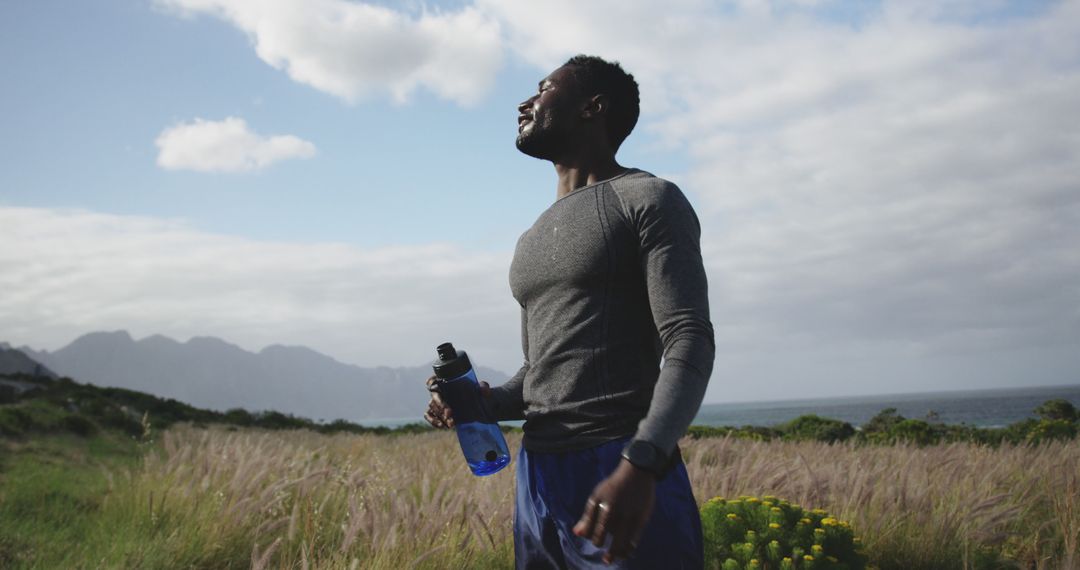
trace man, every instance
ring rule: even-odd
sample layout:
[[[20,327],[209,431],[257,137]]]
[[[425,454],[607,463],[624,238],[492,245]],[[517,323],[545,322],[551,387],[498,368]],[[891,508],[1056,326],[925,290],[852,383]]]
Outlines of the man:
[[[676,445],[699,408],[712,367],[714,348],[699,241],[700,229],[694,211],[676,185],[639,170],[620,167],[614,156],[635,125],[639,114],[637,83],[618,64],[579,54],[543,79],[537,93],[519,105],[518,149],[525,154],[553,162],[558,178],[555,202],[518,241],[510,273],[511,289],[521,308],[524,366],[506,383],[493,389],[481,384],[485,403],[496,420],[525,419],[523,447],[518,457],[515,515],[515,556],[518,568],[585,568],[612,565],[625,568],[700,568],[702,564],[701,524],[689,482]],[[425,417],[435,427],[453,427],[452,411],[434,394]]]

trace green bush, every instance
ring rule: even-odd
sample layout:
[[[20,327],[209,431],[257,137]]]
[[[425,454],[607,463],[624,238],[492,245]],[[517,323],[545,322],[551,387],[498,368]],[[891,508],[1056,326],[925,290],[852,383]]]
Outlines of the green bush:
[[[7,404],[15,402],[18,400],[18,392],[14,387],[4,384],[0,384],[0,404]]]
[[[778,427],[779,431],[783,434],[782,439],[796,441],[807,441],[840,442],[848,439],[855,435],[855,428],[849,423],[810,414],[800,416]]]
[[[226,423],[241,426],[250,426],[255,422],[255,418],[251,413],[244,409],[238,408],[230,408],[224,413],[223,420]]]
[[[734,431],[734,428],[723,426],[709,426],[693,425],[688,428],[686,435],[693,439],[697,439],[713,437],[723,437],[728,435]]]
[[[706,502],[701,510],[705,547],[706,568],[713,570],[861,570],[869,568],[858,541],[848,523],[835,519],[819,508],[806,512],[799,506],[767,495],[761,498],[745,496],[732,500],[716,497]]]
[[[745,426],[738,428],[726,426],[691,426],[688,430],[687,435],[692,438],[697,439],[708,437],[732,437],[736,438],[757,441],[770,441],[778,438],[782,435],[779,430],[773,427],[759,426]]]
[[[59,431],[62,427],[62,421],[66,412],[46,402],[34,400],[14,405],[7,405],[0,408],[0,432],[6,435],[19,436],[31,431],[44,432]]]
[[[882,433],[886,434],[892,430],[897,424],[905,420],[904,416],[898,414],[897,408],[891,407],[881,411],[862,426],[863,433],[868,435]]]
[[[1077,434],[1077,427],[1074,422],[1061,419],[1057,419],[1049,420],[1045,419],[1038,422],[1027,434],[1027,441],[1030,443],[1040,443],[1050,441],[1066,441],[1075,438]]]
[[[1042,419],[1051,421],[1056,420],[1062,420],[1068,422],[1073,422],[1080,418],[1076,409],[1069,401],[1062,399],[1053,399],[1045,402],[1035,409],[1034,413]]]
[[[900,441],[922,445],[929,445],[937,443],[940,439],[939,435],[931,424],[921,420],[909,419],[905,419],[897,424],[890,432],[893,441]]]
[[[22,435],[27,429],[27,417],[24,411],[17,407],[13,406],[0,407],[0,435],[13,436]]]
[[[134,412],[125,407],[104,406],[95,416],[104,427],[116,429],[121,431],[127,435],[134,437],[140,436],[143,431],[143,427],[140,421],[136,417]]]
[[[92,436],[98,432],[98,427],[91,420],[80,414],[70,414],[61,419],[61,427],[66,431],[84,437]]]

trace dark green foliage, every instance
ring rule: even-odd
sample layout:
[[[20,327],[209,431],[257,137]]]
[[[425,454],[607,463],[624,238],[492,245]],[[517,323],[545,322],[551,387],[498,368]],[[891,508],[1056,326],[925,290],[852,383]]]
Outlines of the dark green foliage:
[[[98,426],[86,417],[80,414],[70,414],[63,418],[61,422],[61,426],[64,431],[84,437],[92,436],[98,432]]]
[[[1032,419],[1029,419],[1011,424],[1001,430],[1002,441],[1010,443],[1017,444],[1025,442],[1029,433],[1038,425],[1038,420]]]
[[[158,431],[178,422],[188,422],[199,427],[215,424],[268,429],[307,429],[324,433],[345,433],[385,435],[422,433],[434,429],[426,424],[414,423],[394,428],[362,426],[340,418],[324,424],[276,411],[252,412],[237,408],[221,412],[197,408],[172,399],[165,399],[132,390],[99,387],[75,382],[67,378],[53,379],[20,375],[5,376],[24,384],[36,384],[34,389],[20,393],[0,384],[0,436],[18,437],[30,433],[66,432],[84,436],[94,435],[100,429],[116,430],[135,438],[146,437],[144,433]],[[949,425],[905,418],[894,408],[884,409],[858,430],[848,423],[815,415],[804,415],[775,427],[755,426],[691,426],[686,435],[693,438],[730,437],[762,441],[782,440],[889,444],[901,442],[924,446],[943,442],[968,442],[988,445],[1011,444],[1030,444],[1075,438],[1080,427],[1077,409],[1066,400],[1049,400],[1034,410],[1042,420],[1029,419],[1001,428],[978,428],[967,425]],[[521,428],[514,426],[500,426],[505,433],[520,432]]]
[[[29,432],[42,431],[61,431],[65,417],[70,415],[65,411],[42,401],[30,401],[5,406],[0,409],[0,434],[12,436],[18,436]]]
[[[936,443],[940,440],[939,434],[935,427],[925,421],[912,419],[905,419],[894,426],[890,433],[893,441],[900,441],[922,445],[928,445]]]
[[[5,404],[12,403],[17,400],[17,391],[11,386],[0,384],[0,405]]]
[[[737,430],[735,428],[720,426],[709,426],[693,425],[688,428],[686,436],[697,439],[712,437],[724,437]]]
[[[863,433],[867,434],[878,433],[886,433],[890,431],[899,423],[905,420],[903,416],[899,414],[896,408],[891,407],[883,410],[868,421],[862,428]]]
[[[396,428],[363,426],[340,419],[324,424],[277,411],[253,412],[236,408],[223,413],[194,407],[176,400],[161,398],[132,390],[99,387],[75,382],[68,378],[52,379],[17,375],[8,377],[20,382],[36,384],[40,387],[17,395],[14,391],[4,392],[7,399],[0,407],[0,436],[18,437],[34,433],[71,433],[86,437],[103,429],[121,432],[133,438],[144,438],[148,427],[152,433],[179,422],[188,422],[200,427],[212,424],[270,429],[309,429],[323,433],[390,434],[419,433],[433,429],[425,424],[414,423]]]
[[[849,423],[827,418],[823,418],[813,414],[800,416],[778,427],[784,440],[801,441],[820,441],[832,443],[844,441],[854,436],[856,432],[853,426]]]
[[[1076,408],[1069,401],[1062,399],[1053,399],[1043,403],[1034,410],[1034,413],[1042,419],[1048,421],[1061,420],[1067,422],[1073,422],[1080,418]]]
[[[274,411],[268,411],[259,413],[255,415],[254,426],[269,429],[300,429],[313,427],[312,421],[296,417],[292,415]]]
[[[885,408],[857,430],[847,423],[814,415],[804,415],[784,424],[773,427],[690,426],[686,436],[696,439],[706,437],[734,437],[769,441],[776,439],[799,441],[811,440],[829,442],[853,441],[859,443],[882,444],[906,443],[917,445],[930,445],[949,442],[965,442],[994,446],[1004,443],[1017,444],[1031,444],[1072,439],[1080,435],[1080,413],[1066,400],[1050,400],[1035,409],[1035,413],[1041,416],[1042,420],[1030,419],[1019,421],[1003,428],[980,428],[965,424],[953,425],[906,418],[894,408]]]
[[[1048,441],[1061,441],[1070,440],[1076,437],[1077,433],[1077,426],[1075,422],[1062,419],[1043,419],[1036,424],[1027,434],[1027,441],[1034,443],[1040,443]]]
[[[781,432],[775,428],[762,426],[745,426],[738,428],[723,426],[691,426],[688,430],[687,435],[692,438],[697,439],[708,437],[731,437],[741,439],[760,441],[769,441],[781,437]]]
[[[224,421],[229,424],[239,426],[249,426],[254,424],[255,419],[253,415],[246,410],[239,408],[233,408],[228,410],[224,414]]]

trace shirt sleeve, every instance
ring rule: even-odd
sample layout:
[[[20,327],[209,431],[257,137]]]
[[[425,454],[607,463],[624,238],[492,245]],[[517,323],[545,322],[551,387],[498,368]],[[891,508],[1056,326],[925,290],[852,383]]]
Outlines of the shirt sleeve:
[[[527,319],[526,311],[522,307],[521,314],[521,339],[524,361],[520,369],[505,383],[497,387],[492,388],[488,412],[496,421],[519,420],[525,420],[524,412],[523,387],[524,379],[529,369],[528,350]]]
[[[635,438],[652,443],[670,455],[698,412],[711,374],[715,354],[714,331],[709,317],[708,288],[700,248],[700,225],[692,207],[679,189],[672,183],[651,184],[642,194],[643,200],[628,214],[640,237],[640,261],[645,279],[650,307],[663,349],[663,363],[646,417],[639,423]]]

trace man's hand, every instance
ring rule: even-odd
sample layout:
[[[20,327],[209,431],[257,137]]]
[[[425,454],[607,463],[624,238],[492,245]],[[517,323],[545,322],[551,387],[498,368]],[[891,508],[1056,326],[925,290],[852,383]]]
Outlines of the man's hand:
[[[603,561],[609,564],[620,558],[626,558],[632,553],[652,513],[654,505],[656,480],[654,475],[637,467],[623,458],[612,475],[597,485],[586,503],[584,513],[572,530],[576,535],[591,540],[595,546],[602,546],[607,534],[613,535],[610,549],[604,554]]]
[[[423,416],[426,421],[435,428],[443,429],[447,429],[455,427],[451,408],[444,402],[438,393],[433,389],[436,382],[436,376],[432,375],[427,379],[426,383],[431,396],[427,412]],[[480,391],[482,397],[486,398],[490,396],[491,392],[489,384],[484,381],[479,381]]]

